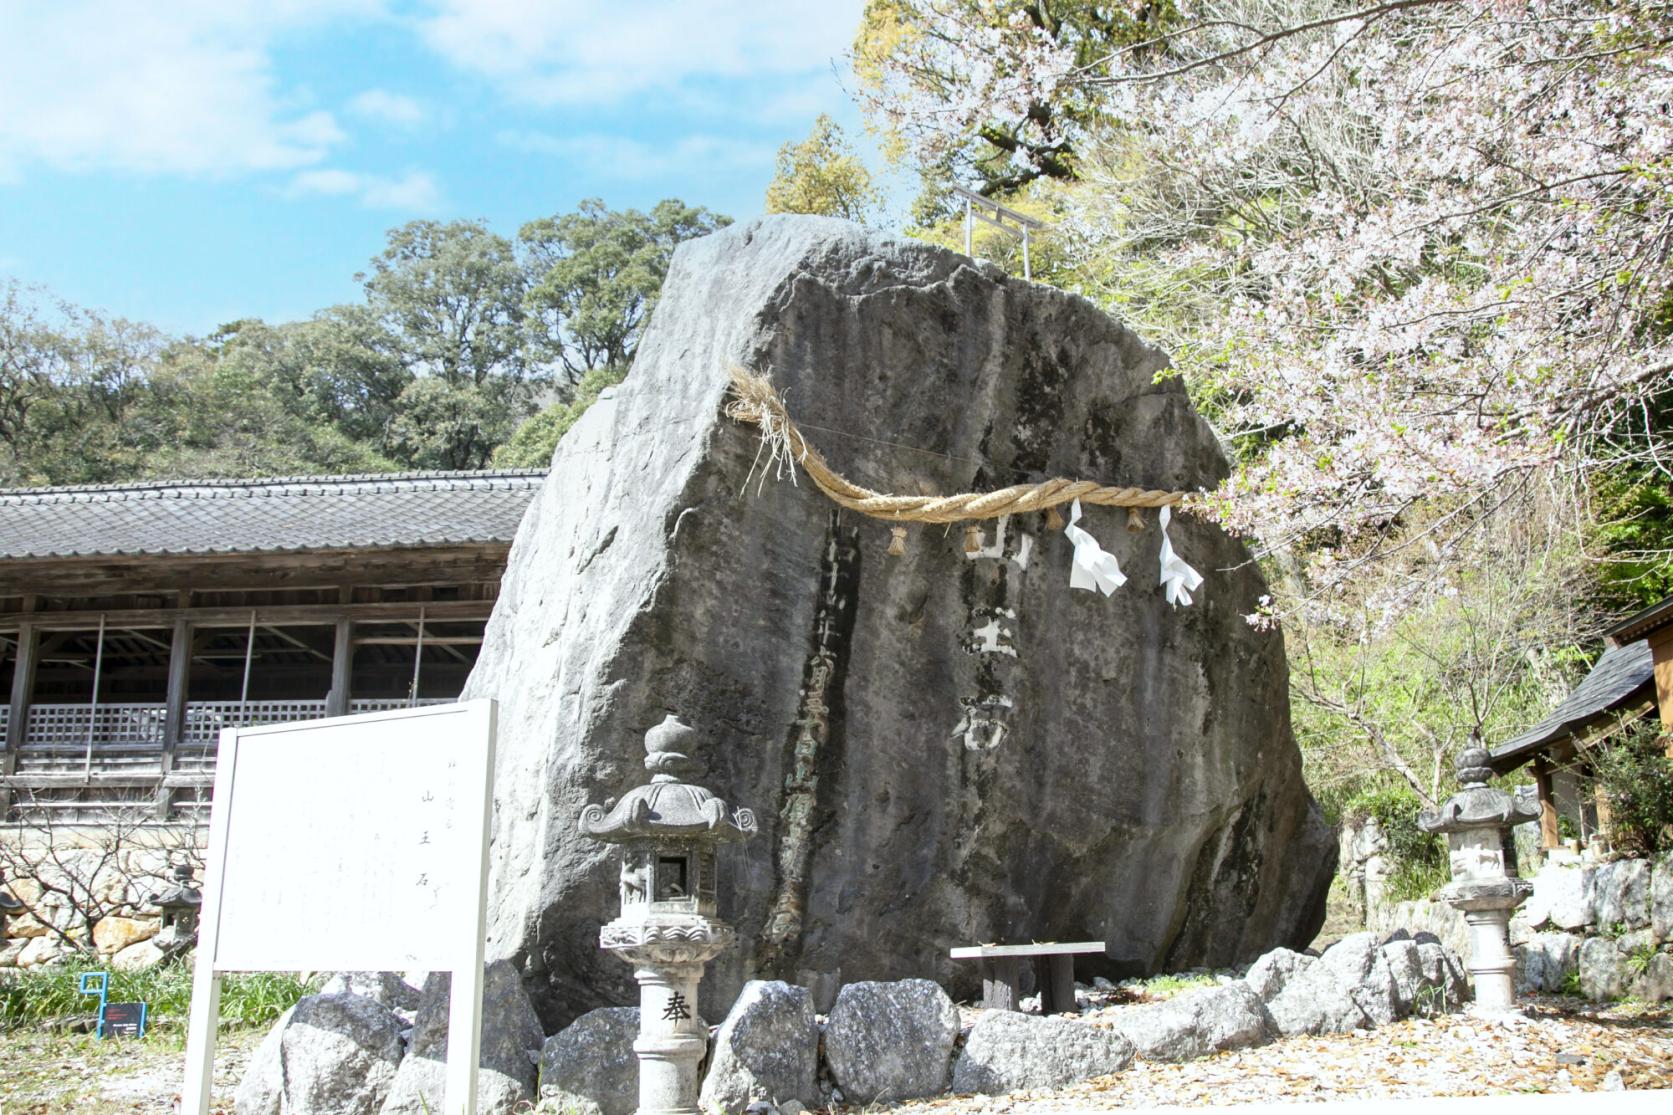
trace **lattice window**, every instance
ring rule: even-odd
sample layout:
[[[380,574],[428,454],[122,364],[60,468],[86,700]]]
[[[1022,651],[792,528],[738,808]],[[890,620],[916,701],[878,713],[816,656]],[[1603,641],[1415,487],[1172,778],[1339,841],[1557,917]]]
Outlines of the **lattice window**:
[[[23,747],[77,745],[85,747],[90,735],[95,749],[140,745],[161,748],[166,710],[162,704],[110,704],[93,707],[85,704],[37,704],[29,707]]]
[[[258,726],[316,719],[326,716],[326,701],[322,700],[192,702],[187,705],[182,743],[217,744],[222,728]]]

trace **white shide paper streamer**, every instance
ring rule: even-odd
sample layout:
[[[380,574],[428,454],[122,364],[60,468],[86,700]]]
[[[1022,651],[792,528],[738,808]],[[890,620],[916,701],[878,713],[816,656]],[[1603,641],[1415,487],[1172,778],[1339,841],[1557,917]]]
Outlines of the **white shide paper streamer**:
[[[1111,595],[1127,581],[1115,557],[1102,549],[1090,534],[1076,525],[1082,514],[1078,499],[1073,503],[1068,523],[1063,531],[1073,544],[1074,552],[1070,583],[1072,588],[1102,591],[1106,596]]]
[[[1165,506],[1160,509],[1159,519],[1161,532],[1160,567],[1160,584],[1165,588],[1168,601],[1176,607],[1180,604],[1190,605],[1192,601],[1191,593],[1201,585],[1203,577],[1176,554],[1171,544],[1167,531],[1171,516],[1169,507]],[[1077,564],[1079,555],[1077,546]]]

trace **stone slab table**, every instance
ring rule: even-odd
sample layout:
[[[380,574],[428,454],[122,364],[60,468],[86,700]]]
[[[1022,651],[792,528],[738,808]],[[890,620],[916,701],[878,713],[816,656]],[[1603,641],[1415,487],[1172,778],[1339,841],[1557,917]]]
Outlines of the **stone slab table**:
[[[950,956],[956,960],[977,959],[981,961],[983,982],[983,1008],[1018,1011],[1020,965],[1025,958],[1033,958],[1042,1014],[1071,1013],[1076,1012],[1073,959],[1078,954],[1103,954],[1107,943],[1100,941],[1063,943],[1036,943],[1024,945],[1004,945],[988,944],[950,949]]]

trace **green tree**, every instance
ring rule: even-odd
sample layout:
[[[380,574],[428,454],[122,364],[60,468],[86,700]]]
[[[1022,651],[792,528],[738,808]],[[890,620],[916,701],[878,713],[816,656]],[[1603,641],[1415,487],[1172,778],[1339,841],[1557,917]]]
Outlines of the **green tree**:
[[[648,214],[632,209],[612,212],[597,198],[582,202],[576,212],[529,222],[518,235],[526,256],[529,281],[523,308],[528,317],[534,351],[561,365],[568,383],[578,383],[588,372],[605,368],[626,370],[659,293],[677,244],[730,224],[730,219],[670,198],[659,203]]]
[[[370,314],[387,330],[396,359],[413,376],[394,403],[391,450],[405,463],[421,467],[463,469],[483,467],[494,449],[529,411],[533,394],[527,379],[523,301],[528,281],[510,241],[491,232],[481,221],[415,221],[389,231],[387,248],[371,262],[372,272],[362,276]]]
[[[882,195],[874,185],[869,171],[847,141],[840,127],[823,113],[817,117],[807,138],[800,143],[786,143],[778,150],[775,174],[766,191],[765,212],[835,216],[866,225],[882,206]]]

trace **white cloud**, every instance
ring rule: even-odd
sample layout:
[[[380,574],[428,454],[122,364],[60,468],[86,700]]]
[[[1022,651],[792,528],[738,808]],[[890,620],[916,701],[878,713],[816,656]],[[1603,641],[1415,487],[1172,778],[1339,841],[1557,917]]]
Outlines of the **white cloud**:
[[[317,163],[345,138],[334,117],[280,86],[270,54],[274,41],[332,18],[375,14],[377,0],[184,0],[168,4],[145,4],[116,0],[84,0],[46,4],[20,0],[0,0],[0,174],[17,175],[32,164],[70,170],[103,169],[213,175],[296,168]]]
[[[431,174],[420,171],[409,171],[397,177],[363,173],[331,168],[300,171],[293,177],[286,192],[290,196],[335,196],[354,197],[363,207],[421,213],[434,213],[442,207],[442,193]]]
[[[586,163],[593,172],[603,177],[627,180],[663,176],[674,173],[693,174],[707,169],[772,168],[777,146],[706,135],[687,136],[668,144],[654,144],[620,136],[587,134],[569,137],[529,131],[503,131],[495,137],[501,145],[524,153],[546,155]]]
[[[514,96],[540,105],[612,103],[634,94],[676,91],[693,81],[708,78],[779,77],[826,70],[849,41],[859,21],[863,0],[823,0],[816,4],[766,0],[623,0],[605,5],[594,0],[431,0],[429,13],[418,24],[430,46],[455,65],[497,81]]]
[[[348,105],[349,111],[358,117],[403,128],[411,128],[423,123],[427,115],[424,107],[416,98],[375,88],[364,91],[352,98]]]

